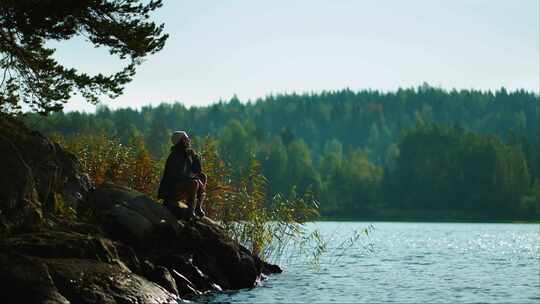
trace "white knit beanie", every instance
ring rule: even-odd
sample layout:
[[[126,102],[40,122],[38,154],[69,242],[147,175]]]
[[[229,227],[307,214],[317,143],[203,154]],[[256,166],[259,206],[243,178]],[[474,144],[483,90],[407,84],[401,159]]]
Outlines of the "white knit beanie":
[[[180,142],[181,139],[186,138],[186,139],[189,138],[187,133],[184,131],[176,131],[172,133],[171,137],[171,141],[173,145],[175,145]]]

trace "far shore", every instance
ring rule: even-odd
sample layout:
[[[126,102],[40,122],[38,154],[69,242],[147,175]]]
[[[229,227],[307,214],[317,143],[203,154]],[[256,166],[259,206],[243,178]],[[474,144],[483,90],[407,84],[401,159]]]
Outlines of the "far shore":
[[[489,219],[483,218],[432,218],[410,217],[397,218],[395,217],[341,217],[337,216],[333,217],[323,216],[315,220],[322,222],[330,222],[334,221],[339,222],[393,222],[400,223],[398,222],[427,223],[472,223],[499,224],[497,223],[506,224],[540,224],[540,219],[511,219],[493,218]]]

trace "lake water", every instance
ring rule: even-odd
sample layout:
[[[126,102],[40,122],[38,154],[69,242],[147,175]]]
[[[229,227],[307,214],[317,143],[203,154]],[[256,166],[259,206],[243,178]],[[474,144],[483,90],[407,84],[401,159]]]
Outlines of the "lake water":
[[[540,224],[484,224],[462,223],[415,223],[319,222],[308,225],[310,229],[319,229],[323,236],[334,239],[334,246],[351,237],[353,231],[374,225],[369,237],[362,237],[348,250],[329,248],[327,254],[322,256],[318,268],[306,258],[292,260],[282,265],[285,271],[281,274],[271,276],[257,288],[213,295],[198,301],[241,303],[282,303],[286,302],[301,303],[360,303],[364,302],[433,303],[540,303]]]

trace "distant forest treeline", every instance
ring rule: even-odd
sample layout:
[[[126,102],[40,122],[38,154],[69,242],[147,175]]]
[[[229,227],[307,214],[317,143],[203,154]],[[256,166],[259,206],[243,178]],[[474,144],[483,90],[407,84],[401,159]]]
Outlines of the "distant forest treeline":
[[[311,191],[319,198],[322,215],[330,217],[376,219],[424,219],[429,220],[462,219],[540,219],[540,99],[538,95],[522,90],[509,92],[503,88],[497,91],[456,90],[448,91],[425,84],[419,87],[388,92],[369,90],[356,92],[349,90],[311,94],[276,95],[244,103],[236,98],[204,107],[187,108],[179,103],[144,107],[139,110],[98,108],[96,113],[57,113],[45,118],[32,113],[25,117],[28,125],[47,134],[60,134],[67,137],[79,134],[106,134],[126,143],[135,138],[143,138],[148,148],[157,159],[166,157],[169,147],[169,135],[172,130],[186,130],[196,138],[210,136],[217,139],[222,156],[234,171],[241,172],[253,157],[260,161],[263,173],[269,181],[269,192],[287,194]]]

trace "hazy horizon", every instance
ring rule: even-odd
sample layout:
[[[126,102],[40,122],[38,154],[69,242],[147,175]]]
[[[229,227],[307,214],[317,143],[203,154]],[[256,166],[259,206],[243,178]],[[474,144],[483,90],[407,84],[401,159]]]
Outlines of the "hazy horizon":
[[[171,35],[164,50],[148,58],[139,68],[133,82],[127,85],[124,94],[114,101],[100,103],[111,108],[139,107],[167,102],[180,102],[187,106],[205,106],[237,95],[241,101],[252,100],[274,94],[332,91],[348,88],[355,91],[365,89],[392,91],[401,88],[419,87],[423,82],[449,90],[458,89],[496,90],[504,86],[509,90],[524,89],[538,94],[540,90],[540,1],[528,0],[517,2],[480,0],[466,1],[368,1],[364,2],[348,1],[275,1],[271,3],[257,3],[241,0],[227,3],[168,1],[155,14],[154,20],[165,24],[165,31]],[[62,63],[92,73],[116,71],[122,64],[102,50],[93,48],[79,39],[62,44],[50,43],[58,49],[56,57]],[[77,96],[66,104],[65,110],[92,111],[96,108]]]

